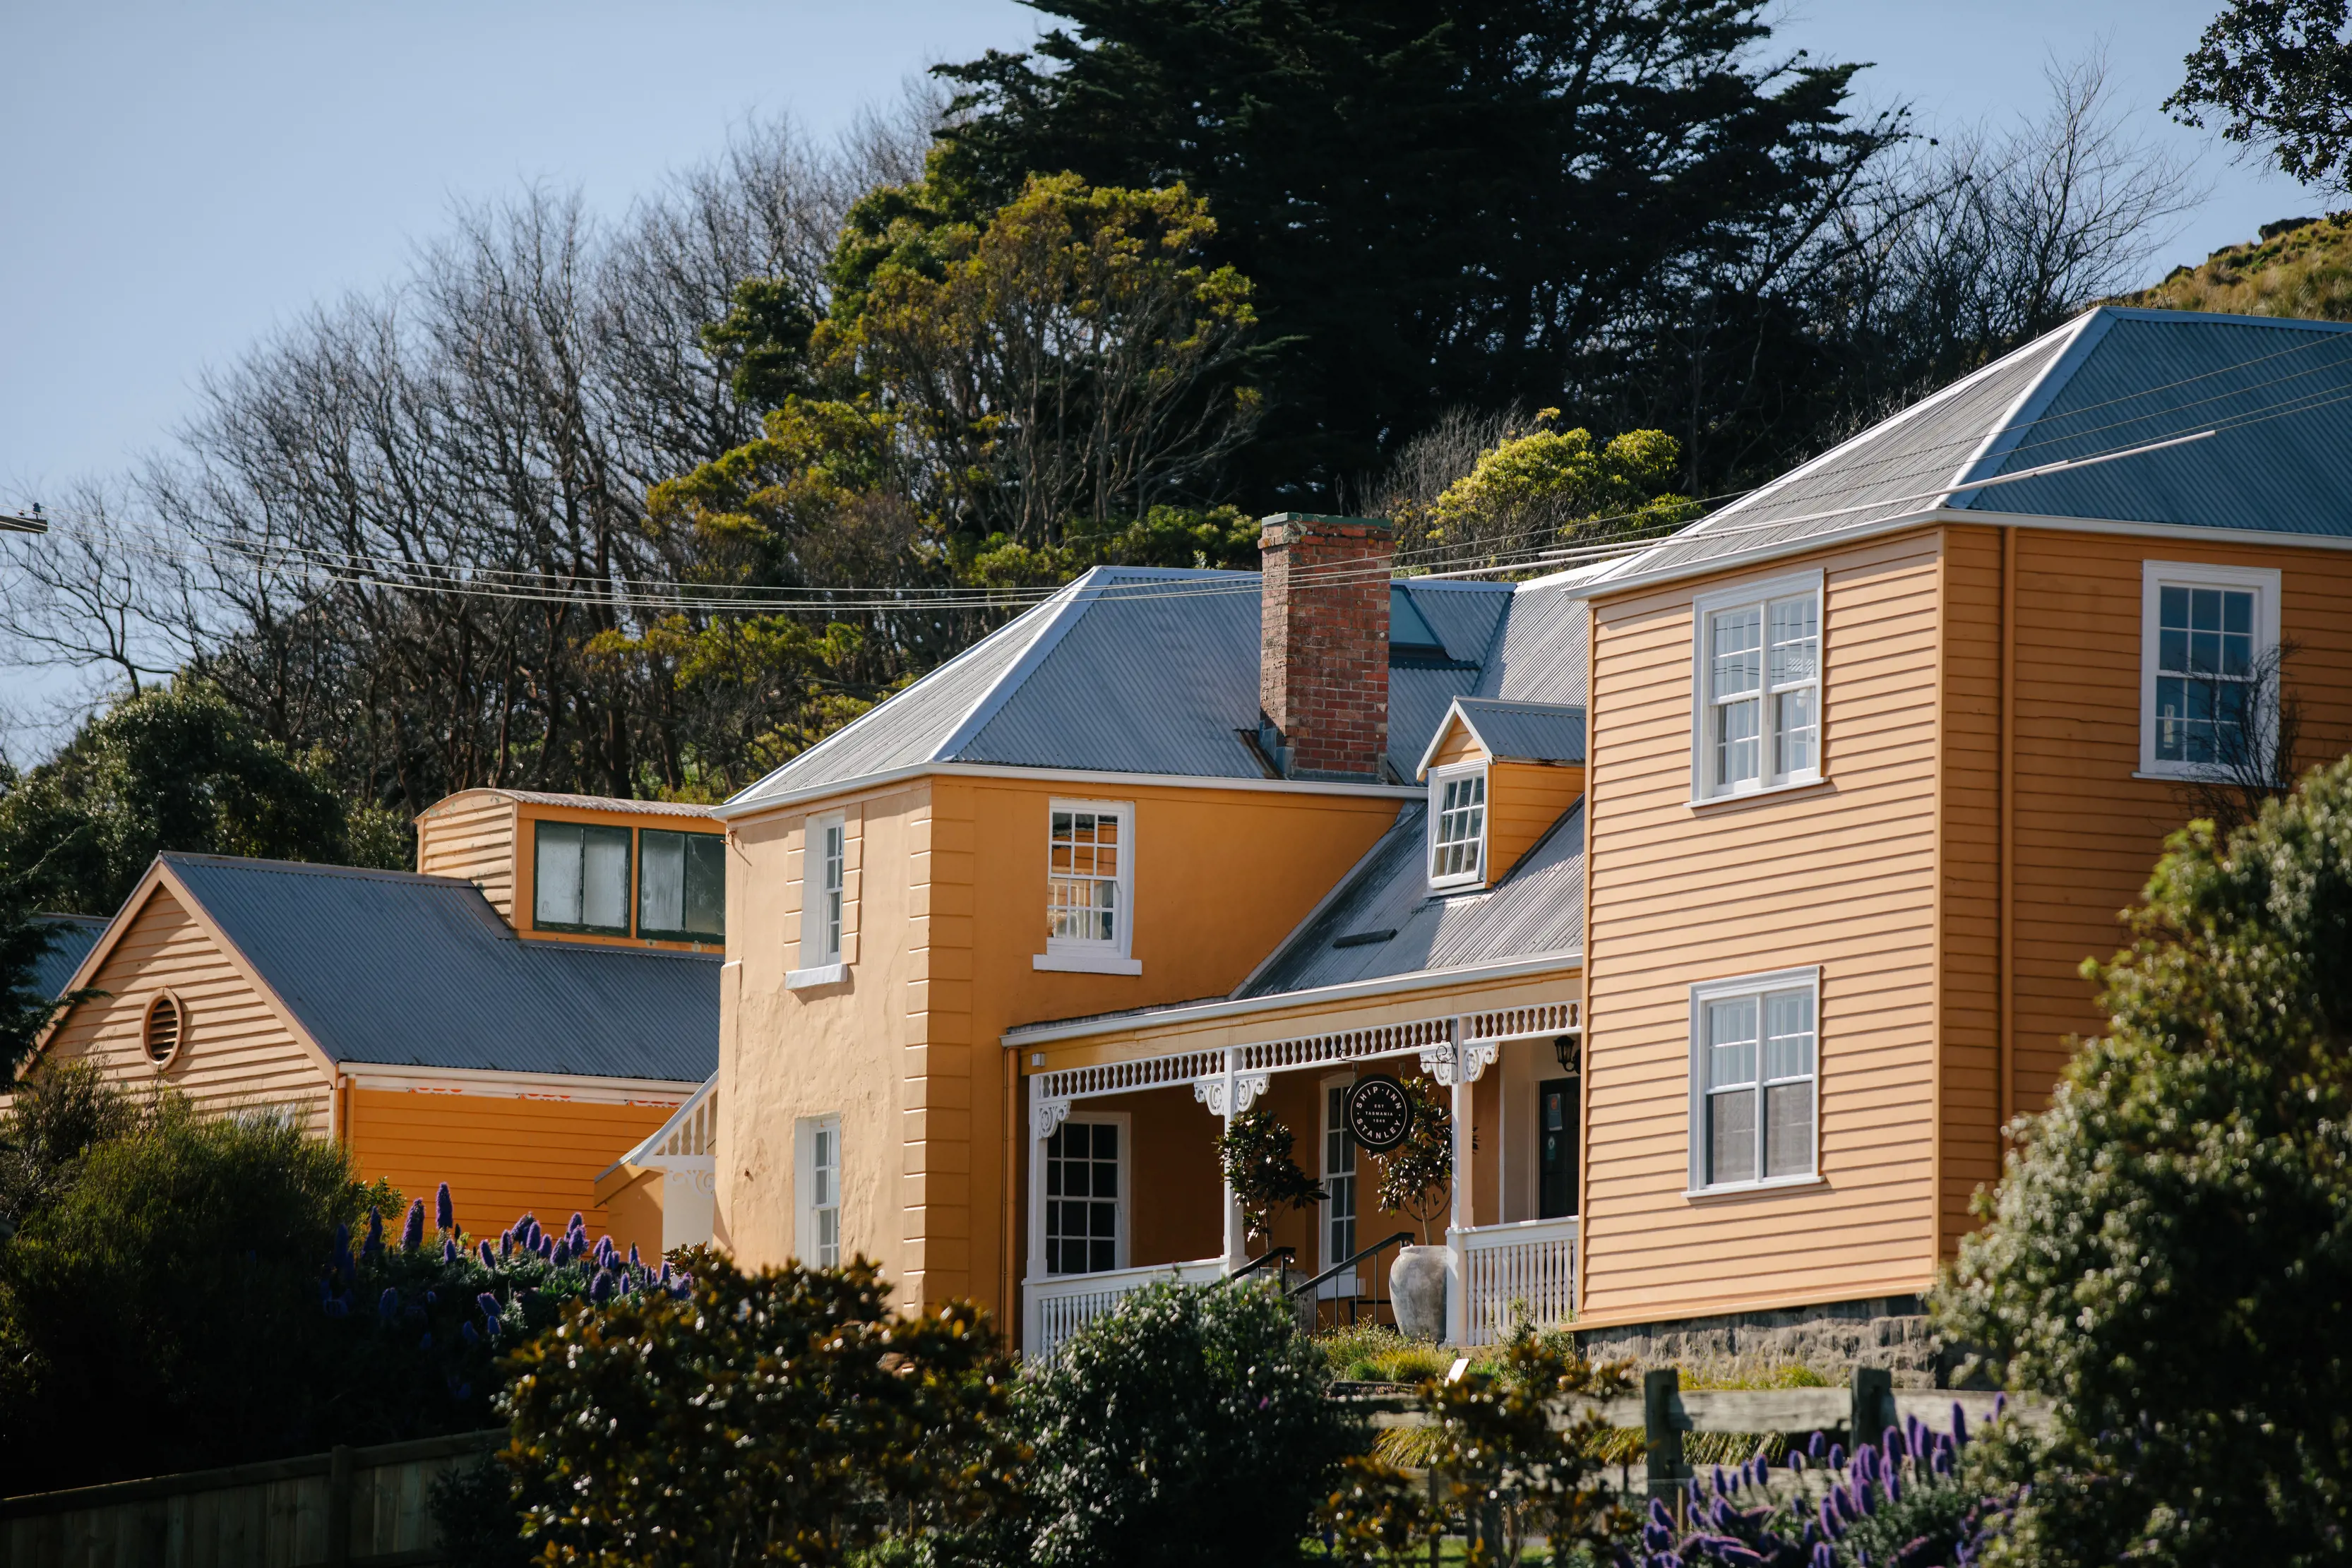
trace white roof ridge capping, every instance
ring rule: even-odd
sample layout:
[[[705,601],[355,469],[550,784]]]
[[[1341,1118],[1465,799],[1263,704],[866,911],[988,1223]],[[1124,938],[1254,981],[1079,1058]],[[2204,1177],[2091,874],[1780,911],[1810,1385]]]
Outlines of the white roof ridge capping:
[[[2117,316],[2110,309],[2095,307],[2069,328],[2070,336],[2050,362],[2022,388],[2008,410],[1996,419],[1976,448],[1955,468],[1951,482],[1936,499],[1937,506],[1960,507],[1977,492],[1961,482],[1990,477],[2001,462],[2021,445],[2027,431],[2032,428],[2111,329]]]
[[[928,756],[929,762],[949,761],[973,740],[1051,653],[1074,625],[1096,601],[1119,569],[1099,566],[1091,568],[1043,606],[1042,624],[1023,652],[1004,667]]]

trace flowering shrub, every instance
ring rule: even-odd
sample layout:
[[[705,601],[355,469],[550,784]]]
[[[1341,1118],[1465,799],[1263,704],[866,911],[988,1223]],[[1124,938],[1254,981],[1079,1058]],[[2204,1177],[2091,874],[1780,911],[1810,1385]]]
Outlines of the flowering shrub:
[[[397,1242],[387,1244],[383,1211],[372,1208],[359,1238],[339,1225],[315,1285],[320,1309],[331,1320],[343,1354],[365,1375],[394,1380],[407,1392],[379,1414],[393,1430],[359,1432],[347,1440],[368,1441],[499,1425],[491,1398],[502,1383],[498,1357],[559,1323],[577,1301],[601,1307],[649,1293],[684,1296],[690,1281],[669,1263],[648,1264],[632,1249],[621,1256],[607,1237],[590,1242],[582,1213],[573,1213],[560,1234],[548,1231],[528,1212],[493,1241],[466,1238],[456,1227],[450,1187],[444,1182],[436,1191],[431,1224],[422,1198],[409,1204]]]
[[[1937,1432],[1914,1418],[1851,1455],[1816,1432],[1808,1449],[1787,1456],[1788,1475],[1776,1484],[1769,1464],[1759,1457],[1728,1471],[1717,1466],[1706,1484],[1687,1482],[1680,1523],[1661,1500],[1653,1500],[1640,1532],[1641,1568],[1965,1568],[1977,1563],[2014,1507],[2011,1497],[1988,1497],[1962,1468],[1962,1451],[1970,1439],[1964,1415],[1956,1403],[1950,1431]]]

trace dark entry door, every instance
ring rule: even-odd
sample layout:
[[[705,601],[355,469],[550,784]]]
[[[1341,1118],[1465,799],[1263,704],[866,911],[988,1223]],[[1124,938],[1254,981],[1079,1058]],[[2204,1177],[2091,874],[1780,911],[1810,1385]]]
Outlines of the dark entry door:
[[[1578,1214],[1578,1195],[1580,1080],[1575,1075],[1541,1081],[1538,1085],[1538,1195],[1539,1218],[1570,1217]]]

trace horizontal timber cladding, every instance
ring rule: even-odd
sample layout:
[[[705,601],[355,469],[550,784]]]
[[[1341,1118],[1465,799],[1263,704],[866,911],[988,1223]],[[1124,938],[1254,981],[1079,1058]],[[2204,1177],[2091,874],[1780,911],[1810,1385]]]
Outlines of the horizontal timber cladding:
[[[1939,538],[1928,531],[1739,574],[1769,579],[1811,564],[1824,569],[1822,783],[1792,791],[1692,807],[1693,595],[1740,580],[1733,575],[1684,583],[1594,607],[1591,707],[1587,1166],[1581,1317],[1617,1322],[1697,1314],[1744,1301],[1842,1299],[1923,1289],[1936,1260],[1934,1178]],[[1698,1198],[1688,1197],[1690,988],[1697,982],[1819,965],[1819,1184]]]
[[[1937,1188],[1939,1254],[1949,1257],[1973,1222],[1968,1207],[1976,1189],[1999,1178],[2000,1099],[2000,764],[2002,661],[2003,533],[1991,528],[1955,528],[1946,532],[1942,701],[1944,791],[1940,809],[1942,925]]]
[[[347,1092],[348,1138],[362,1179],[388,1178],[407,1197],[431,1199],[439,1182],[449,1183],[460,1228],[474,1238],[493,1239],[528,1209],[550,1230],[560,1230],[574,1211],[583,1213],[593,1236],[609,1228],[594,1196],[595,1178],[671,1115],[688,1091],[665,1103],[612,1103],[531,1096],[354,1087]]]
[[[66,1016],[45,1049],[49,1061],[89,1061],[113,1081],[136,1092],[159,1084],[184,1093],[205,1113],[262,1107],[296,1107],[320,1136],[326,1132],[331,1081],[323,1060],[297,1038],[225,948],[167,885],[158,884],[126,918],[129,923],[88,984],[108,995],[79,1004]],[[168,1067],[159,1072],[142,1045],[142,1023],[149,1003],[166,989],[182,1004],[183,1044]]]
[[[475,882],[503,919],[515,925],[516,860],[518,806],[510,798],[486,790],[462,792],[427,809],[417,820],[417,871],[423,874],[449,876]]]
[[[2352,744],[2352,559],[2340,552],[2241,546],[2193,540],[2021,528],[2016,543],[2014,975],[2014,1106],[2022,1113],[2042,1109],[2070,1053],[2069,1039],[2102,1029],[2093,985],[2078,973],[2084,957],[2110,957],[2126,939],[2117,914],[2139,898],[2168,833],[2185,821],[2189,807],[2175,783],[2137,778],[2143,562],[2150,560],[2266,568],[2282,571],[2281,637],[2294,650],[2285,664],[2285,687],[2302,705],[2304,742],[2296,765],[2305,768],[2336,759]]]

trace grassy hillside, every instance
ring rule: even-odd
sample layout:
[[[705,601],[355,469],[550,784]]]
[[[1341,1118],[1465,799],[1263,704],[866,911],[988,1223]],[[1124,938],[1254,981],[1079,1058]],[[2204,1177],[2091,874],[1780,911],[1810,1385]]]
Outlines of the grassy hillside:
[[[2258,242],[2215,250],[2201,265],[2179,267],[2155,287],[2121,298],[2116,303],[2162,308],[2352,321],[2352,210],[2324,217],[2266,225]]]

